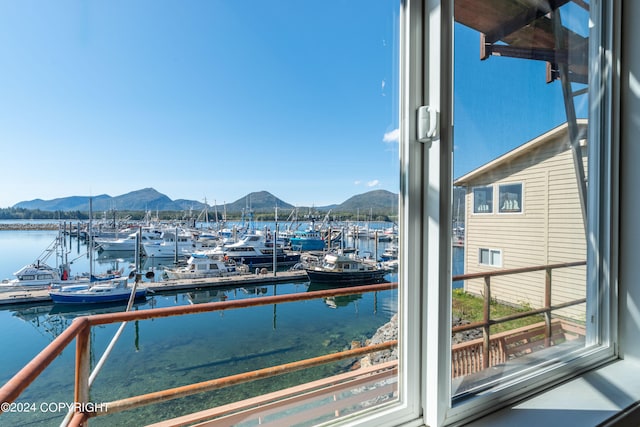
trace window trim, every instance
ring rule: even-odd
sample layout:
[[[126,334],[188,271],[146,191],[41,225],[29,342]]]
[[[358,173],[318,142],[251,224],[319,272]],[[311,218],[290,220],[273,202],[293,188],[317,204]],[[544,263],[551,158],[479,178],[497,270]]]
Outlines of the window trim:
[[[449,331],[451,326],[450,301],[452,291],[450,277],[451,271],[450,258],[450,242],[443,237],[450,230],[451,212],[439,212],[437,219],[448,218],[441,221],[440,233],[427,233],[428,261],[426,267],[431,273],[434,268],[440,268],[438,275],[427,274],[420,287],[427,290],[424,318],[427,331],[424,343],[427,353],[424,363],[425,393],[423,397],[426,425],[438,426],[470,421],[520,400],[537,394],[551,386],[580,375],[615,358],[615,344],[615,305],[609,280],[615,280],[611,254],[611,245],[617,237],[610,232],[615,229],[616,197],[612,191],[612,161],[616,157],[611,151],[613,134],[615,129],[613,101],[619,97],[611,70],[616,68],[613,58],[614,40],[610,35],[614,28],[619,28],[619,16],[614,20],[614,10],[619,8],[620,2],[615,0],[616,6],[609,2],[593,2],[591,15],[590,56],[600,62],[590,68],[590,88],[605,88],[605,96],[589,96],[590,111],[589,136],[600,143],[589,144],[590,150],[599,155],[601,180],[589,186],[589,207],[597,206],[597,217],[590,213],[589,220],[600,225],[588,240],[598,247],[590,249],[592,269],[588,268],[587,283],[588,297],[598,302],[588,309],[588,313],[596,313],[607,322],[597,324],[597,331],[604,345],[588,347],[574,360],[552,360],[530,372],[519,373],[514,381],[494,388],[491,392],[468,399],[463,398],[452,401],[450,394],[451,386],[451,344]],[[429,170],[425,172],[428,200],[437,200],[451,211],[449,194],[453,191],[450,177],[452,166],[450,128],[453,76],[451,72],[452,57],[453,9],[452,1],[427,0],[425,21],[438,24],[437,28],[429,26],[427,31],[431,34],[438,32],[442,35],[437,44],[442,51],[439,57],[427,50],[424,61],[431,68],[424,73],[429,76],[434,66],[439,73],[439,89],[430,85],[430,90],[438,93],[436,97],[427,96],[428,105],[439,105],[441,113],[440,122],[442,139],[431,148],[429,158],[440,157],[436,172],[432,170],[432,163],[428,163]],[[431,224],[437,222],[426,205],[425,228],[430,229]],[[604,300],[596,299],[599,292],[605,295]],[[600,283],[602,287],[596,290],[592,283]],[[594,167],[590,163],[589,173],[595,173]],[[430,179],[437,175],[442,181]],[[437,390],[445,390],[445,394],[438,394]],[[439,246],[439,255],[433,248]],[[599,193],[602,199],[592,196]]]
[[[503,264],[503,253],[502,249],[498,249],[483,247],[478,247],[478,265],[493,267],[498,268],[502,268]],[[493,253],[500,253],[500,264],[494,264],[491,262]],[[482,255],[481,255],[483,250],[488,252],[490,261],[487,263],[482,263]]]
[[[472,201],[472,215],[491,215],[495,213],[495,187],[492,183],[488,185],[479,185],[471,187]],[[485,211],[476,211],[476,190],[480,189],[491,189],[491,198],[489,207],[492,209]]]
[[[501,182],[496,184],[497,188],[497,192],[496,196],[497,200],[497,207],[496,214],[501,215],[519,215],[524,214],[525,206],[525,183],[522,181],[514,181],[512,182]],[[502,211],[502,207],[500,205],[500,192],[502,187],[507,186],[512,186],[515,185],[520,185],[520,194],[519,211]]]
[[[452,74],[453,2],[444,0],[401,0],[400,46],[400,190],[399,341],[399,401],[345,420],[352,425],[368,425],[374,420],[377,425],[422,425],[441,426],[473,420],[541,392],[572,377],[576,377],[615,358],[614,347],[593,347],[564,367],[551,366],[554,361],[531,372],[518,373],[518,377],[526,376],[525,382],[520,379],[482,396],[451,402],[451,255],[450,238],[451,234],[452,152]],[[616,241],[617,193],[601,191],[602,198],[597,200],[590,192],[589,202],[604,211],[599,218],[591,216],[589,221],[602,221],[594,241],[600,242],[597,259],[591,259],[594,268],[588,272],[588,280],[602,281],[607,299],[591,309],[611,320],[605,325],[597,325],[606,343],[615,343],[615,304],[604,268],[611,266],[612,281],[615,276],[615,260],[611,256],[611,247]],[[591,109],[599,120],[590,120],[589,132],[592,138],[601,138],[606,144],[589,144],[590,151],[603,147],[611,149],[612,136],[618,127],[612,121],[612,104],[618,96],[616,92],[608,93],[613,87],[612,57],[607,55],[613,48],[613,38],[606,38],[603,44],[591,42],[590,54],[600,59],[600,67],[592,67],[590,87],[607,87],[606,97],[600,97],[601,106],[591,97]],[[416,110],[423,105],[436,106],[438,110],[440,139],[425,143],[416,141]],[[590,186],[590,191],[612,189],[612,172],[615,168],[616,154],[612,151],[603,152],[602,165],[589,165],[590,172],[602,167],[603,181]],[[605,15],[596,17],[595,28],[615,29],[613,17],[614,6],[608,1],[606,5],[592,4],[605,9]],[[620,0],[614,0],[618,9]],[[422,63],[430,66],[423,70]],[[604,54],[597,53],[603,47]]]

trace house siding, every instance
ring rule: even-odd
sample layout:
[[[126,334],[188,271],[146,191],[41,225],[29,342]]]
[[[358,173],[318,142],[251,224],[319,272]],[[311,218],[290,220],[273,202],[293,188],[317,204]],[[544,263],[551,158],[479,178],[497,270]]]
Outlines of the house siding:
[[[585,233],[572,154],[565,131],[535,148],[489,170],[466,183],[466,212],[465,273],[474,273],[587,260]],[[491,277],[491,297],[496,300],[515,305],[524,305],[536,308],[544,306],[545,273],[542,271],[516,275]],[[584,266],[555,269],[552,273],[552,305],[585,297],[586,271]],[[522,183],[523,190],[522,213],[498,213],[497,199],[499,184]],[[494,212],[490,214],[473,214],[473,187],[494,185]],[[496,267],[479,264],[479,248],[502,250],[502,266]],[[584,306],[574,306],[553,313],[584,321]],[[480,279],[466,280],[464,286],[467,292],[479,295],[484,294],[484,281]],[[586,156],[582,162],[586,169]]]

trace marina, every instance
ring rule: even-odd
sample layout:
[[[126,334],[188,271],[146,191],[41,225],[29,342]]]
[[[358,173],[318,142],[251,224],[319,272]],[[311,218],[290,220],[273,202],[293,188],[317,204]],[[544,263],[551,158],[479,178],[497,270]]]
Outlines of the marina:
[[[300,270],[277,272],[275,276],[272,272],[267,274],[247,274],[235,276],[217,277],[193,279],[183,279],[167,280],[155,282],[145,282],[145,286],[148,291],[159,293],[171,291],[186,291],[217,288],[228,288],[249,286],[268,285],[279,283],[298,282],[302,282],[309,281],[305,271]],[[26,289],[8,290],[0,293],[0,306],[33,303],[48,302],[52,300],[49,294],[50,290],[46,288],[38,289]]]
[[[368,339],[397,312],[397,289],[382,292],[325,298],[303,302],[272,305],[211,313],[132,322],[127,326],[92,388],[92,400],[104,401],[255,369],[349,348],[351,341]],[[311,286],[303,270],[272,272],[229,277],[168,281],[161,278],[165,264],[173,265],[173,260],[147,259],[141,267],[141,271],[155,273],[151,280],[143,274],[143,282],[149,291],[145,300],[134,302],[132,311],[169,307],[312,292],[318,287]],[[77,305],[55,304],[47,298],[47,290],[26,289],[2,293],[7,299],[13,293],[22,294],[22,300],[0,305],[0,338],[9,350],[0,354],[0,381],[6,382],[79,316],[124,311],[124,304]],[[20,267],[31,262],[56,235],[56,230],[30,230],[0,231],[0,249],[4,255],[0,268],[0,278],[8,278]],[[73,394],[73,352],[65,351],[21,396],[19,400],[33,402],[68,401]],[[260,381],[243,387],[242,395],[258,395],[270,390],[343,372],[351,362],[346,361],[312,369],[278,379]],[[143,424],[161,420],[167,416],[167,410],[176,415],[176,406],[152,406],[92,420],[91,425]],[[186,413],[233,401],[240,390],[233,388],[180,402],[180,411]],[[27,414],[5,413],[2,420],[10,425],[48,426],[60,424],[64,413],[47,413]],[[133,260],[125,253],[116,253],[117,257],[106,257],[103,252],[95,257],[95,273],[120,269],[126,275]],[[92,355],[102,353],[119,325],[106,325],[92,330]],[[72,274],[88,271],[89,260],[82,245],[73,238],[70,255]],[[398,277],[391,273],[387,277],[392,281]],[[362,241],[362,250],[369,250]],[[145,380],[154,379],[145,386]]]

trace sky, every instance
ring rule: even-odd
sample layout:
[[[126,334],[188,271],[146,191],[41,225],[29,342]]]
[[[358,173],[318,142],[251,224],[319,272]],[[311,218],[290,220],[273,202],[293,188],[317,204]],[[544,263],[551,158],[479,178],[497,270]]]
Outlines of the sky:
[[[398,0],[314,1],[254,0],[247,3],[227,0],[193,0],[186,2],[163,0],[62,1],[24,0],[0,3],[0,144],[3,171],[0,175],[0,208],[12,206],[21,201],[75,196],[120,195],[150,186],[171,198],[221,204],[234,202],[252,191],[268,191],[288,203],[299,206],[320,206],[342,202],[355,195],[380,188],[398,193],[398,55]],[[455,95],[455,173],[457,177],[565,121],[559,84],[544,84],[544,64],[501,58],[479,61],[477,32],[456,27]]]

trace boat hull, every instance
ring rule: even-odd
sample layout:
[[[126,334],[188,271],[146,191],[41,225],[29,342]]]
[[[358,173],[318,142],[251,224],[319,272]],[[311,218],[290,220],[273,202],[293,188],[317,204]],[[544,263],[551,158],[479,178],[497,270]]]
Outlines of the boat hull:
[[[97,295],[74,293],[75,292],[53,291],[49,293],[49,294],[54,303],[71,304],[86,304],[124,302],[128,301],[132,290],[126,290],[123,292],[117,292],[106,294]],[[135,295],[135,299],[144,298],[146,295],[146,289],[137,289]]]
[[[260,268],[264,267],[269,268],[273,267],[273,255],[257,256],[236,256],[229,254],[228,258],[234,261],[238,264],[243,264],[247,266],[251,272],[253,268]],[[300,254],[289,254],[278,256],[276,262],[278,267],[292,266],[300,261]]]
[[[323,271],[311,269],[307,269],[306,271],[311,283],[319,283],[327,285],[359,285],[379,283],[384,282],[385,280],[384,276],[387,272],[383,270],[365,271],[360,272],[337,272]]]

